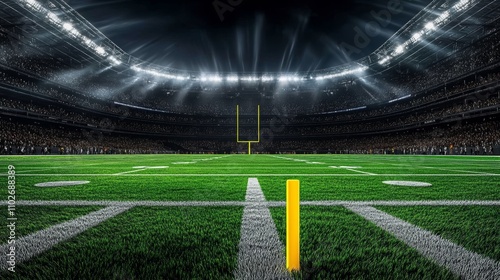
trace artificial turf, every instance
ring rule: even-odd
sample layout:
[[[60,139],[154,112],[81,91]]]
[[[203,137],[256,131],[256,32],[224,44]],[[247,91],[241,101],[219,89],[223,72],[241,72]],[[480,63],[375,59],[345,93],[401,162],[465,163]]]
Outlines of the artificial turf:
[[[16,200],[76,200],[137,201],[142,200],[165,201],[244,201],[248,178],[258,178],[267,201],[284,201],[286,180],[298,178],[301,182],[301,201],[328,200],[363,201],[374,200],[500,200],[500,157],[357,155],[88,155],[84,156],[0,156],[0,181],[6,183],[7,165],[16,165]],[[16,264],[16,274],[0,273],[0,278],[13,279],[232,279],[237,259],[240,228],[243,211],[241,207],[136,207],[81,234],[26,262]],[[302,271],[295,277],[301,279],[395,279],[454,279],[449,271],[436,265],[376,226],[342,207],[308,207],[302,210]],[[377,207],[423,228],[428,229],[471,250],[499,261],[498,206],[468,207]],[[30,206],[17,205],[19,222],[18,237],[83,215],[102,207]],[[88,180],[88,185],[46,188],[34,187],[37,182]],[[433,187],[423,188],[389,186],[382,183],[387,180],[421,181],[431,183]],[[272,208],[271,212],[282,239],[284,240],[284,208]],[[0,238],[7,239],[4,231]]]
[[[417,251],[407,246],[396,238],[350,211],[342,207],[308,207],[301,207],[301,268],[300,272],[294,274],[294,279],[458,279],[452,273],[420,255]],[[286,212],[284,208],[272,208],[271,212],[281,239],[284,244],[286,239]]]
[[[500,262],[500,206],[446,206],[424,207],[420,206],[404,207],[379,206],[377,208],[420,227],[431,231],[440,236],[464,247],[469,250],[489,257]]]
[[[236,267],[242,212],[242,208],[233,207],[213,208],[185,207],[172,208],[154,207],[136,207],[84,232],[80,235],[57,245],[52,249],[31,260],[16,266],[16,273],[2,272],[0,278],[11,279],[233,279],[233,272]]]
[[[87,214],[93,211],[96,211],[102,208],[98,206],[72,207],[48,206],[17,206],[15,210],[15,218],[18,218],[15,222],[16,228],[15,226],[16,239],[60,223],[74,219]],[[5,225],[0,232],[0,244],[5,244],[9,235],[9,230]],[[1,211],[4,220],[6,221],[8,217],[8,211]]]

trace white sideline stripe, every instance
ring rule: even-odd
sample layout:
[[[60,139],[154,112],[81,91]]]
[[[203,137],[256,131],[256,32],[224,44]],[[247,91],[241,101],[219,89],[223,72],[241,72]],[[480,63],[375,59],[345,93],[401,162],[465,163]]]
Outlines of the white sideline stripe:
[[[256,177],[299,177],[357,177],[369,176],[388,177],[459,177],[500,177],[500,174],[375,174],[371,175],[367,174],[338,174],[334,173],[318,174],[273,174],[269,173],[265,174],[218,174],[214,173],[204,174],[197,173],[185,174],[127,174],[120,175],[114,174],[40,174],[16,174],[16,176],[21,177],[73,177],[77,176],[84,177],[99,177],[116,176],[139,177],[247,177],[251,176]],[[8,177],[7,173],[1,173],[0,177]]]
[[[76,200],[56,201],[34,200],[18,200],[15,205],[24,206],[104,206],[127,207],[183,207],[187,206],[198,207],[224,207],[228,206],[241,207],[251,206],[268,207],[286,207],[286,201],[269,201],[257,202],[235,201],[94,201]],[[334,200],[330,201],[301,201],[300,206],[500,206],[500,200],[444,200],[410,201],[349,201]],[[1,200],[0,206],[7,206],[9,201]]]
[[[445,267],[463,279],[500,279],[500,263],[485,256],[470,251],[458,245],[440,237],[431,232],[418,227],[370,206],[347,206],[347,208],[383,229],[394,235],[394,236],[426,257]]]
[[[471,171],[463,170],[459,170],[443,168],[433,167],[425,167],[423,168],[431,169],[435,169],[443,171],[459,172],[468,173],[477,174],[492,175],[496,175],[496,174],[484,172]]]
[[[246,197],[246,205],[243,211],[238,257],[238,264],[234,275],[236,279],[290,279],[285,267],[284,247],[279,238],[278,233],[270,212],[265,203],[265,198],[258,181],[256,178],[249,178],[248,181]]]
[[[16,264],[27,260],[48,250],[52,247],[59,243],[67,240],[83,232],[88,229],[97,225],[104,221],[130,209],[132,207],[115,206],[112,206],[90,213],[86,215],[51,227],[17,239],[15,245],[16,248],[15,255]],[[0,270],[5,270],[8,268],[7,259],[7,254],[9,247],[14,245],[5,244],[0,246]]]
[[[123,172],[114,174],[112,174],[116,176],[121,175],[132,173],[138,172],[141,171],[147,170],[147,168],[142,168],[144,169],[136,169],[131,171]]]
[[[360,173],[375,176],[373,175],[377,175],[376,174],[368,172],[361,171],[359,170],[346,168],[346,170],[347,170]]]

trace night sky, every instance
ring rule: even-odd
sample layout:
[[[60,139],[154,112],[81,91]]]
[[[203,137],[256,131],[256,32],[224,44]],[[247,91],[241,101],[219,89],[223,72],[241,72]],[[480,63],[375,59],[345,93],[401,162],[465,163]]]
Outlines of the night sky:
[[[274,1],[252,0],[138,0],[118,0],[114,1],[92,0],[68,0],[69,4],[110,39],[125,51],[138,58],[164,66],[191,71],[230,72],[285,72],[318,70],[330,67],[363,57],[375,50],[424,7],[429,4],[431,0],[415,0],[411,1],[385,0],[380,1],[358,0],[340,2],[334,1],[302,0]],[[356,29],[366,34],[366,27],[370,22],[376,26],[382,26],[377,34],[368,35],[369,42],[367,46],[360,47],[354,43]],[[377,15],[390,15],[390,20],[377,19]],[[391,5],[399,7],[399,11],[389,9]],[[357,47],[354,52],[345,46]]]

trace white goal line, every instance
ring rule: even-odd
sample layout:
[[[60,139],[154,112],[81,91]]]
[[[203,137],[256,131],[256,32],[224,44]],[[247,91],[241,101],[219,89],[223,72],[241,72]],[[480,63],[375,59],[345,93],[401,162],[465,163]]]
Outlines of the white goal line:
[[[53,201],[37,200],[21,200],[16,202],[16,205],[23,206],[106,206],[129,207],[143,206],[144,207],[183,207],[187,206],[198,207],[225,207],[230,206],[237,207],[254,206],[257,204],[263,207],[285,207],[287,202],[281,201],[267,201],[259,202],[237,201],[101,201],[79,200],[57,200]],[[330,200],[324,201],[301,201],[301,206],[344,206],[348,207],[353,206],[500,206],[500,200],[435,200],[413,201],[384,200],[370,201],[352,201]],[[0,201],[0,206],[8,205],[8,201]]]

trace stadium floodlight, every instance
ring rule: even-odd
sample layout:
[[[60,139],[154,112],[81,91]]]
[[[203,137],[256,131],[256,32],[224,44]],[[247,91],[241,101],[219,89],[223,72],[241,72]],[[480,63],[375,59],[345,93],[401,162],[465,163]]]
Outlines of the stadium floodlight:
[[[443,23],[444,23],[444,21],[450,17],[450,13],[447,11],[445,12],[438,17],[434,22],[435,25],[439,25]]]
[[[209,76],[202,76],[200,79],[200,81],[205,82],[211,82],[215,83],[222,82],[223,80],[223,78],[219,76],[213,75]]]
[[[95,48],[95,50],[97,53],[98,54],[102,56],[105,56],[106,54],[106,52],[104,48],[99,46]]]
[[[48,12],[47,14],[47,18],[52,22],[59,25],[62,23],[61,19],[59,19],[59,17],[55,14],[51,12]]]
[[[421,40],[422,36],[422,32],[418,32],[414,34],[413,33],[412,40],[415,42],[419,42]]]
[[[108,58],[113,64],[113,65],[117,66],[122,64],[122,62],[115,57],[113,56],[109,56]]]
[[[379,63],[381,65],[385,65],[389,62],[391,58],[390,56],[386,56],[386,57],[380,60]]]
[[[261,79],[261,81],[266,82],[274,81],[275,78],[271,76],[262,76]]]
[[[37,1],[33,0],[26,0],[25,2],[34,9],[37,10],[41,9],[42,8],[40,4]]]
[[[395,54],[398,55],[402,54],[403,53],[405,49],[403,45],[399,45],[395,50]]]
[[[459,12],[465,10],[470,7],[471,3],[471,1],[469,0],[462,0],[454,6],[453,5],[453,9],[457,12]]]
[[[436,30],[436,27],[434,23],[432,22],[428,22],[425,26],[425,30],[429,31],[433,31]]]
[[[231,82],[237,82],[239,81],[239,77],[237,76],[228,76],[227,78],[226,76],[226,81]]]
[[[63,29],[67,31],[70,31],[74,29],[74,28],[72,24],[68,22],[64,22],[62,25]]]
[[[189,79],[189,77],[182,76],[178,75],[179,76],[175,76],[174,79],[182,81]]]
[[[259,79],[258,77],[250,76],[246,77],[242,77],[241,79],[242,81],[253,82],[258,81]]]
[[[300,78],[297,76],[287,75],[283,75],[285,76],[281,76],[277,79],[281,82],[296,82],[300,81]]]
[[[362,66],[362,67],[355,68],[350,70],[348,70],[338,73],[327,75],[322,76],[318,76],[313,79],[317,80],[321,80],[330,79],[338,77],[341,77],[353,74],[360,73],[370,68],[366,66]]]

